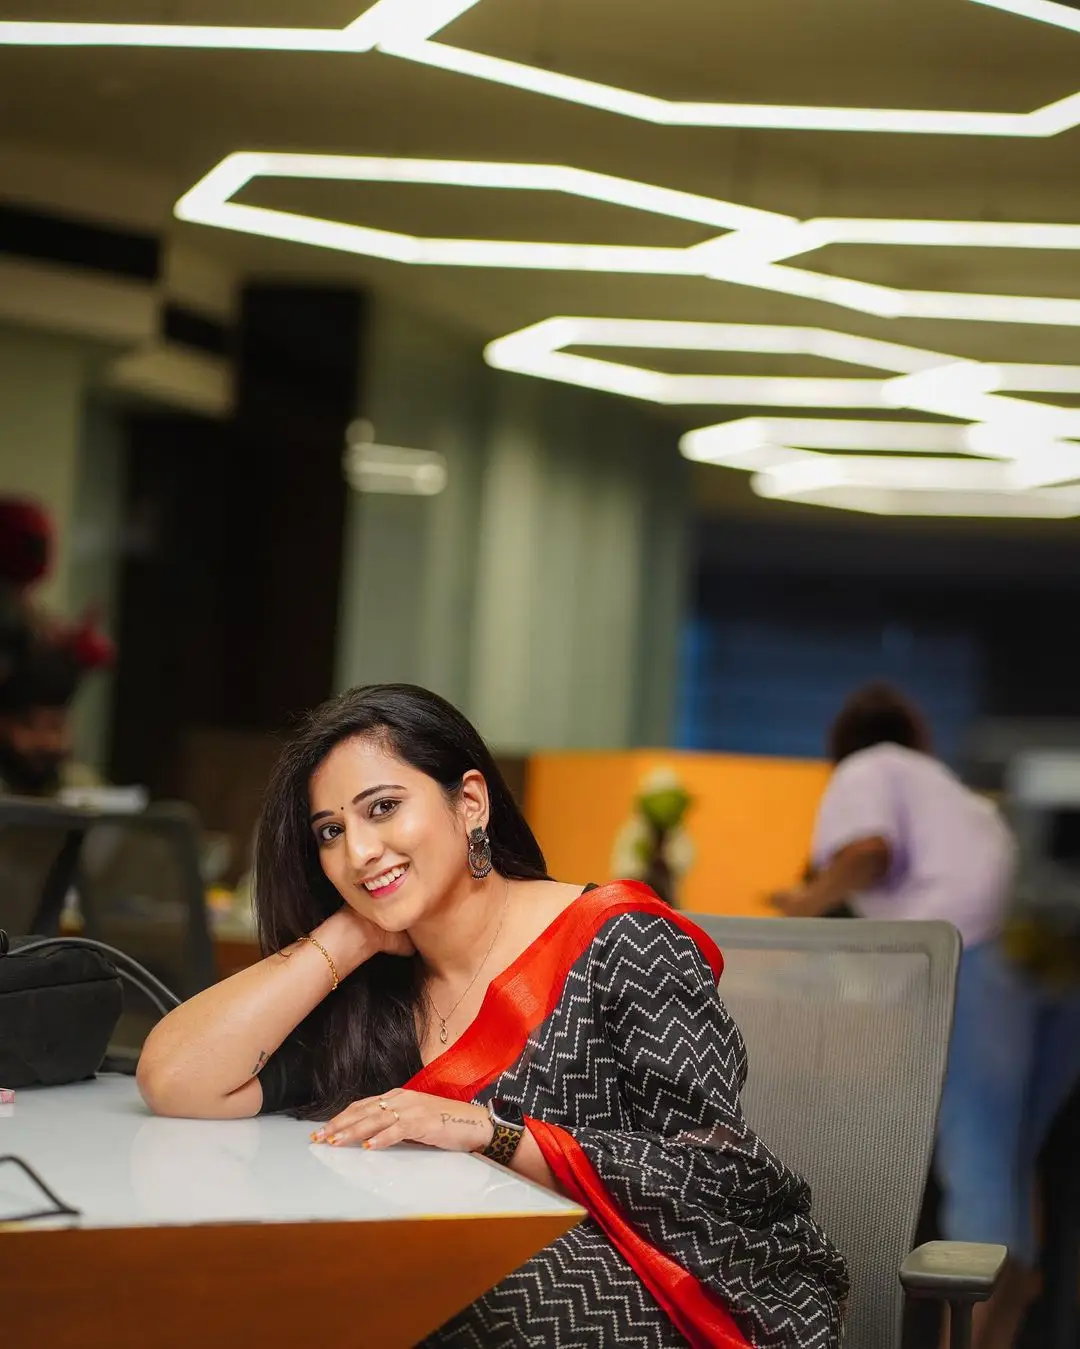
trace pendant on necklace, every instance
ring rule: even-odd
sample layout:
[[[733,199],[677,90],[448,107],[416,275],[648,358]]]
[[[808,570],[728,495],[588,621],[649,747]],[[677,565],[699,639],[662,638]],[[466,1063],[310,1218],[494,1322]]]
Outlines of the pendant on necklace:
[[[448,1033],[444,1022],[440,1029],[439,1036],[440,1042],[444,1044],[448,1041]]]

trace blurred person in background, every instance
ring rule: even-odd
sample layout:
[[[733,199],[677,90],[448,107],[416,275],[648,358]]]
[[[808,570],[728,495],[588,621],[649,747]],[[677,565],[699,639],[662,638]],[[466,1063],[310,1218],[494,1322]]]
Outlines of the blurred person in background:
[[[999,812],[932,756],[929,730],[919,711],[891,686],[874,682],[852,693],[832,725],[829,748],[834,770],[818,811],[812,850],[813,877],[772,897],[775,907],[788,916],[821,916],[845,902],[861,917],[897,920],[945,920],[957,928],[963,941],[950,1060],[941,1104],[936,1167],[943,1195],[942,1230],[948,1239],[1003,1244],[1012,1256],[995,1297],[977,1312],[975,1349],[1010,1349],[1038,1286],[1034,1213],[1036,1161],[1054,1118],[1080,1076],[1080,1015],[1047,1034],[1041,990],[1006,955],[1002,940],[1013,883],[1016,851],[1012,834]]]
[[[48,575],[52,553],[52,530],[49,518],[44,509],[31,499],[0,495],[0,682],[9,676],[16,662],[25,652],[38,626],[33,598],[33,590]]]
[[[100,785],[94,771],[74,761],[70,707],[86,670],[71,647],[34,638],[19,642],[19,652],[9,664],[7,676],[0,680],[0,792],[29,797],[51,797],[67,789]]]
[[[46,609],[37,601],[36,589],[49,575],[55,551],[54,527],[46,509],[31,498],[0,496],[0,792],[28,796],[52,796],[65,789],[99,785],[92,771],[72,761],[71,704],[85,674],[111,664],[116,653],[109,639],[98,628],[92,610],[73,624]]]
[[[53,530],[50,518],[44,507],[32,498],[4,495],[0,499],[0,599],[22,606],[33,588],[45,578],[50,570],[53,554]]]

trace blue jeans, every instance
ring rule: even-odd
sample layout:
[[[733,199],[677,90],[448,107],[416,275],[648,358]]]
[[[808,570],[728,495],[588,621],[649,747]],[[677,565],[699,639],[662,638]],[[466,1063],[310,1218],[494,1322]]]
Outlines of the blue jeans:
[[[1037,1157],[1056,1115],[1080,1077],[1080,992],[1057,994],[1032,981],[1006,957],[997,941],[966,948],[961,958],[953,1035],[940,1115],[936,1168],[944,1194],[943,1233],[949,1239],[1004,1244],[1016,1260],[1033,1267],[1039,1259],[1032,1212]]]

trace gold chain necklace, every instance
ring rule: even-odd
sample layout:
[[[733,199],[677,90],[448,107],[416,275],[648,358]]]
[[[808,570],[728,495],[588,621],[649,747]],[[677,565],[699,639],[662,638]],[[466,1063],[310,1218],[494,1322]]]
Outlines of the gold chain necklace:
[[[472,978],[450,1011],[444,1016],[440,1013],[431,996],[429,989],[425,985],[425,994],[432,1011],[440,1022],[439,1039],[442,1044],[446,1044],[448,1039],[447,1022],[454,1014],[476,982],[481,972],[491,955],[502,929],[508,904],[510,885],[507,880],[503,904],[498,924],[491,942],[484,956]]]

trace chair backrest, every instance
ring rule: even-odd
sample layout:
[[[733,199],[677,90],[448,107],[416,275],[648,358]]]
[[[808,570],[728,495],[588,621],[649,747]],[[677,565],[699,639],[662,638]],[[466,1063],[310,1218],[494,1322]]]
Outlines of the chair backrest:
[[[726,962],[719,992],[747,1042],[750,1069],[743,1100],[748,1122],[771,1149],[812,1184],[815,1216],[847,1259],[852,1280],[845,1349],[898,1349],[904,1299],[898,1280],[899,1265],[912,1247],[929,1169],[952,1022],[960,944],[957,932],[946,923],[888,923],[865,920],[746,919],[689,914],[720,946]]]
[[[214,982],[214,959],[200,865],[201,828],[195,811],[178,803],[153,806],[137,814],[96,813],[83,846],[78,883],[87,936],[114,945],[141,962],[183,999]]]
[[[13,936],[33,934],[51,936],[57,933],[65,895],[74,880],[80,843],[90,819],[87,813],[62,806],[52,801],[27,799],[0,795],[0,926]]]
[[[200,863],[201,828],[196,813],[184,804],[155,805],[140,813],[113,813],[0,796],[0,925],[11,935],[56,935],[65,897],[73,884],[78,889],[85,936],[108,943],[139,961],[182,999],[212,984],[216,976]],[[113,1048],[136,1052],[160,1014],[138,991],[124,983],[124,1009],[112,1040]]]

